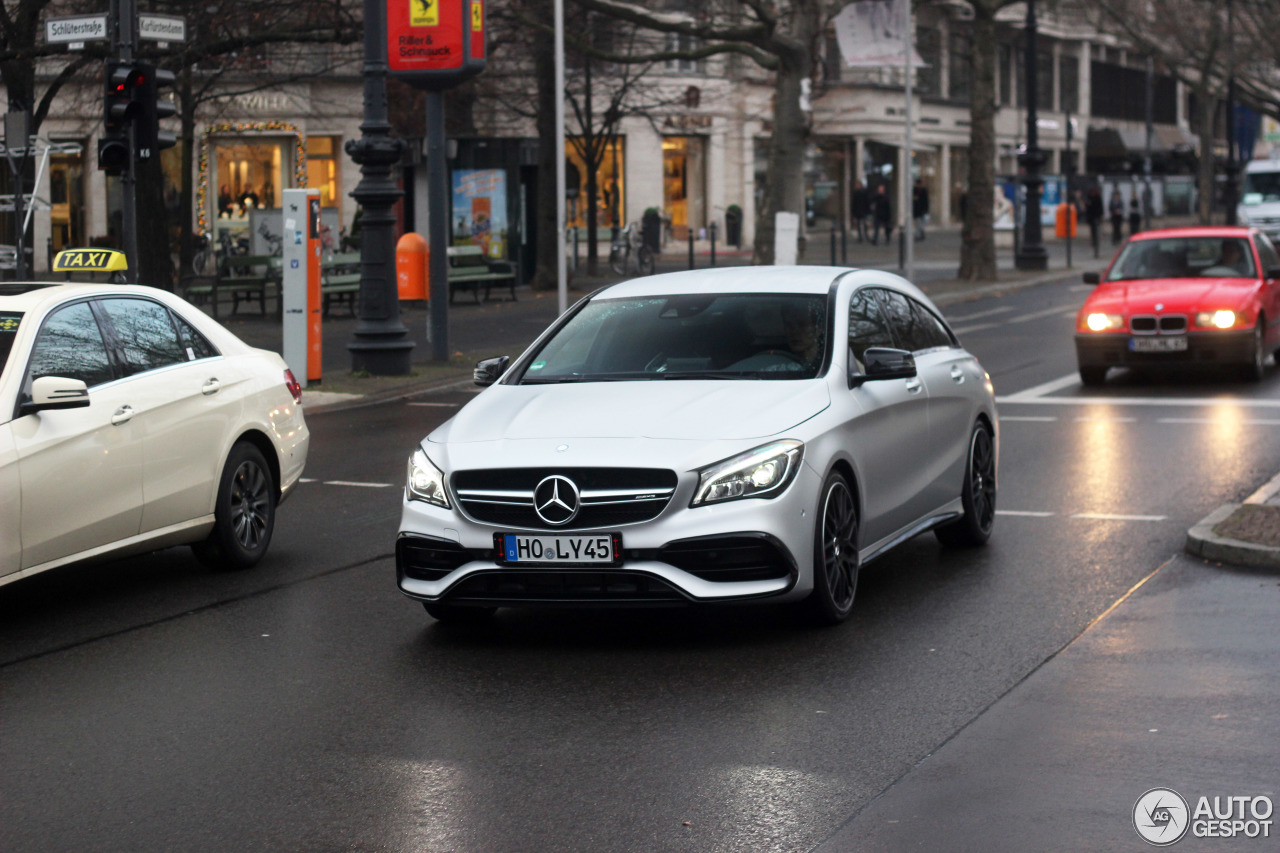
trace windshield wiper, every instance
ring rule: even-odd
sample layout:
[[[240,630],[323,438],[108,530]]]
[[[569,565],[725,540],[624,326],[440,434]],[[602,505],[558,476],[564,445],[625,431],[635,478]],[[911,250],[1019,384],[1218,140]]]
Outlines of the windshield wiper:
[[[522,378],[520,384],[525,385],[558,384],[582,382],[584,378],[582,375],[570,375],[566,376],[527,378],[529,377]]]
[[[675,380],[692,380],[707,379],[730,380],[740,380],[758,378],[758,374],[754,372],[732,371],[678,371],[676,372],[667,372],[656,374],[656,378]]]

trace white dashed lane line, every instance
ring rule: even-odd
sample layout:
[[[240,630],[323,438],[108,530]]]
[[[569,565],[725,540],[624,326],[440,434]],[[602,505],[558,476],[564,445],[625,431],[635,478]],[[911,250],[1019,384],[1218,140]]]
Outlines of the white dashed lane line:
[[[1059,419],[1055,416],[1010,416],[1002,415],[998,417],[1001,423],[1008,422],[1040,422],[1044,423],[1051,422],[1055,422]]]
[[[1143,522],[1159,522],[1168,520],[1168,516],[1160,515],[1115,514],[1107,513],[1086,513],[1065,514],[1065,518],[1080,520]],[[1040,511],[998,510],[994,513],[998,516],[1033,518],[1049,518],[1057,516],[1056,512]]]
[[[995,514],[999,516],[1027,517],[1034,518],[1047,518],[1056,515],[1052,512],[1022,511],[1009,510],[996,510]]]
[[[323,485],[354,487],[365,488],[384,488],[391,487],[392,484],[386,483],[379,483],[361,482],[334,480],[323,481]]]

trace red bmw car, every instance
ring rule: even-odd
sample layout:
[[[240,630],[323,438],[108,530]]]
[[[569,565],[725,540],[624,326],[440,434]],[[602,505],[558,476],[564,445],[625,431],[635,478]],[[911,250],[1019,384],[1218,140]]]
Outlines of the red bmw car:
[[[1250,381],[1264,378],[1266,356],[1280,348],[1280,256],[1266,234],[1248,227],[1210,226],[1163,229],[1140,233],[1130,238],[1104,273],[1085,273],[1084,282],[1098,285],[1078,313],[1075,338],[1079,373],[1084,385],[1100,385],[1110,368],[1134,366],[1223,365],[1237,370]]]

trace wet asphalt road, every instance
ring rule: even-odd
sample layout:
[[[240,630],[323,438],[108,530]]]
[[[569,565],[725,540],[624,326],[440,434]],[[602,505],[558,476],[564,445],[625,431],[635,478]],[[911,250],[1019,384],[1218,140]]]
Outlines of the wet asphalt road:
[[[181,548],[123,562],[58,571],[0,589],[0,847],[16,850],[445,850],[804,851],[821,844],[880,793],[1086,628],[1109,605],[1179,551],[1187,528],[1221,503],[1242,498],[1280,469],[1280,374],[1255,387],[1211,373],[1181,381],[1119,374],[1099,393],[1072,385],[1071,314],[1085,294],[1077,285],[1058,285],[948,306],[946,315],[991,373],[1002,402],[1000,515],[992,543],[981,551],[947,552],[925,535],[865,569],[853,618],[839,629],[810,630],[782,608],[597,613],[559,610],[505,611],[484,631],[450,630],[395,591],[392,552],[406,456],[419,438],[472,395],[462,388],[386,405],[309,416],[314,439],[306,484],[282,507],[272,555],[261,568],[246,574],[208,574]],[[1184,400],[1213,396],[1223,403],[1186,405]]]

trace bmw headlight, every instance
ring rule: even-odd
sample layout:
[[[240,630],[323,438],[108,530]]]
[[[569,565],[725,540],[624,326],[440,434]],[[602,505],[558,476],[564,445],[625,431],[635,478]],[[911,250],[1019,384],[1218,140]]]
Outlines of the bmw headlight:
[[[1123,317],[1117,314],[1109,314],[1097,312],[1088,314],[1085,320],[1085,325],[1088,330],[1095,332],[1108,331],[1106,330],[1121,328],[1124,322]]]
[[[741,498],[769,498],[781,493],[798,472],[803,450],[803,443],[795,440],[782,440],[762,446],[700,470],[698,487],[691,503],[692,507]]]
[[[1201,312],[1197,314],[1196,321],[1197,326],[1207,328],[1230,329],[1235,325],[1238,319],[1237,315],[1232,310],[1218,310],[1211,312]]]
[[[412,455],[409,461],[406,493],[409,500],[419,500],[445,508],[450,506],[445,488],[445,475],[429,459],[420,447]]]

